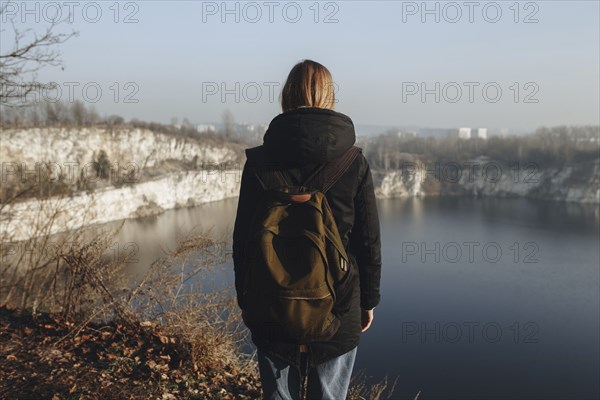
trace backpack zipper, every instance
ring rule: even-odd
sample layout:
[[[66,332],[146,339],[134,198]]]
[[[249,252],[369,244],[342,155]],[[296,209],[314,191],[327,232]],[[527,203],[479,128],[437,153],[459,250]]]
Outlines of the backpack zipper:
[[[278,296],[276,297],[284,299],[301,300],[320,300],[328,297],[332,297],[330,293],[327,294],[320,297],[305,297],[285,296]]]

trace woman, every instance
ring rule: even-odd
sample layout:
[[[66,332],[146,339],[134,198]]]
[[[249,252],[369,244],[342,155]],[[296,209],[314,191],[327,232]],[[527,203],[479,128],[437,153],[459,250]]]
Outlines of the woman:
[[[379,222],[370,167],[363,155],[359,154],[347,170],[326,194],[342,240],[352,262],[351,268],[356,272],[348,293],[337,298],[341,309],[350,310],[339,316],[341,325],[330,340],[300,346],[286,343],[278,343],[253,334],[252,339],[256,346],[261,378],[265,399],[298,399],[301,383],[301,352],[309,353],[307,389],[308,399],[345,399],[361,333],[369,328],[373,319],[373,310],[380,300],[379,294],[381,262]],[[331,74],[322,64],[309,60],[304,60],[293,67],[282,90],[281,97],[282,113],[272,120],[265,134],[261,151],[268,156],[269,165],[280,165],[288,180],[300,184],[319,166],[344,154],[356,141],[353,123],[349,117],[334,110],[335,99]],[[249,167],[250,158],[244,166],[237,212],[233,235],[233,256],[238,304],[244,314],[244,305],[241,293],[243,270],[243,247],[246,242],[251,219],[264,190]],[[249,158],[253,148],[246,151]]]

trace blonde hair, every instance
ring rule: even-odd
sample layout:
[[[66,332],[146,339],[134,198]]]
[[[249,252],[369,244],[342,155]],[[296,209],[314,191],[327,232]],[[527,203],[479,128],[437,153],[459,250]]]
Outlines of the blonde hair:
[[[302,107],[312,107],[330,109],[334,110],[335,99],[332,75],[326,67],[319,63],[311,60],[305,59],[294,66],[290,72],[284,85],[280,97],[283,112]]]

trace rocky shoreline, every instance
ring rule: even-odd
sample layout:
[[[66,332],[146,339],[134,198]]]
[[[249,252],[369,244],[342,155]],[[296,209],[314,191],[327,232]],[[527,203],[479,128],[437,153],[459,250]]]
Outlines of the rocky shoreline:
[[[118,129],[94,127],[80,129],[56,128],[3,131],[1,150],[5,178],[18,179],[19,175],[29,176],[42,173],[32,166],[50,162],[52,174],[58,168],[70,187],[68,194],[40,199],[32,197],[2,205],[0,209],[0,238],[5,242],[25,240],[33,236],[44,225],[44,234],[51,234],[118,220],[156,215],[171,209],[192,206],[238,196],[243,162],[243,147],[239,144],[221,144],[160,134],[146,129]],[[501,163],[484,157],[459,163],[422,162],[417,155],[406,155],[411,160],[402,164],[402,168],[390,170],[372,170],[377,198],[443,196],[515,197],[587,204],[600,204],[600,160],[561,167]],[[135,172],[133,181],[96,180],[90,188],[78,188],[75,179],[84,172],[90,173],[89,165],[95,166],[101,149],[110,165],[124,166],[124,172]],[[51,219],[51,224],[44,223]]]
[[[105,188],[89,193],[85,192],[66,197],[59,197],[42,200],[33,199],[8,205],[1,210],[2,228],[1,236],[12,241],[24,240],[32,236],[37,228],[34,222],[51,215],[56,219],[48,233],[52,234],[91,225],[126,219],[157,215],[167,210],[192,206],[238,196],[242,170],[230,169],[214,173],[200,170],[171,173],[151,180],[117,188]],[[592,169],[585,172],[585,177],[580,167],[570,167],[566,170],[554,170],[540,171],[537,177],[514,182],[514,177],[507,174],[491,178],[478,173],[458,179],[430,174],[426,176],[421,172],[392,171],[388,172],[372,171],[377,198],[444,196],[515,197],[587,204],[600,204],[599,168],[597,162]]]
[[[491,161],[474,160],[460,164],[431,164],[427,166],[412,164],[406,168],[392,172],[372,171],[377,197],[383,198],[398,197],[455,196],[495,197],[504,198],[517,197],[544,200],[590,204],[600,204],[600,162],[572,165],[561,168],[551,168],[543,169],[533,165],[523,166],[507,165]]]

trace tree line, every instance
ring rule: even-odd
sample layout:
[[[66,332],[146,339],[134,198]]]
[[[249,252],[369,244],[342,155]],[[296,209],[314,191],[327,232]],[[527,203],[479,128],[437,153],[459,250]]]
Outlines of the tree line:
[[[441,138],[427,137],[412,137],[400,136],[394,132],[383,133],[373,137],[363,138],[358,142],[373,169],[385,170],[401,169],[404,163],[416,161],[427,162],[455,162],[459,163],[481,157],[486,157],[494,161],[512,164],[516,162],[524,163],[533,163],[541,167],[560,167],[567,164],[600,161],[600,126],[558,126],[556,127],[540,127],[530,134],[519,136],[493,136],[487,139],[474,138],[465,140],[454,137]]]
[[[144,121],[135,118],[127,121],[119,115],[100,116],[93,105],[89,106],[79,99],[72,102],[59,101],[55,102],[41,102],[31,103],[21,107],[17,107],[6,105],[0,105],[0,127],[4,129],[13,128],[21,129],[47,127],[84,127],[99,126],[148,129],[153,132],[180,137],[184,137],[203,140],[210,140],[214,142],[231,142],[246,143],[246,138],[230,134],[231,127],[227,125],[219,131],[200,131],[185,119],[187,123],[177,124],[167,124]]]

